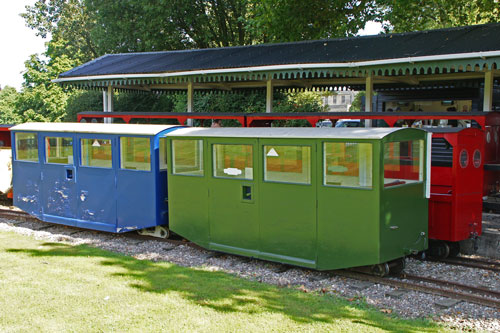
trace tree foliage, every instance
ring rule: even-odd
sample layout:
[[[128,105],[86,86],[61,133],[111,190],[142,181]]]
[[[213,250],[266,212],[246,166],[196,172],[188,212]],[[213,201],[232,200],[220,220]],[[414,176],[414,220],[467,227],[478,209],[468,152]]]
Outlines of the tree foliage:
[[[317,39],[352,36],[356,34],[358,30],[364,28],[367,21],[374,19],[376,5],[375,1],[357,0],[320,0],[300,1],[278,0],[262,0],[252,2],[254,15],[248,21],[248,26],[256,35],[260,35],[265,42],[286,42],[313,39]]]
[[[95,42],[91,36],[91,32],[95,26],[95,20],[92,14],[88,10],[82,0],[37,0],[33,6],[26,6],[26,12],[20,15],[26,20],[26,25],[36,31],[37,35],[50,40],[47,45],[46,55],[52,59],[60,57],[64,55],[71,59],[76,66],[84,62],[89,61],[99,56]]]
[[[22,122],[19,116],[16,112],[16,108],[15,107],[17,99],[19,94],[14,87],[7,86],[0,91],[0,124],[14,124]]]
[[[28,27],[47,40],[45,54],[32,56],[26,62],[25,81],[22,92],[18,93],[6,88],[0,94],[0,122],[76,120],[76,112],[102,109],[102,93],[98,91],[78,91],[66,90],[51,82],[60,73],[108,53],[154,51],[247,45],[265,42],[280,42],[352,36],[370,20],[382,21],[386,31],[399,32],[494,22],[499,22],[499,2],[495,0],[319,0],[301,1],[291,0],[42,0],[38,0],[22,14]],[[223,112],[264,112],[265,100],[262,94],[232,95],[197,95],[195,97],[195,110]],[[168,96],[117,93],[115,100],[115,110],[133,111],[186,111],[186,95]],[[319,111],[323,108],[318,94],[300,93],[296,94],[275,94],[274,108],[276,112]]]
[[[479,24],[500,22],[500,2],[496,0],[420,0],[416,1],[412,0],[379,0],[379,20],[384,23],[384,27],[387,32],[403,32],[462,26]]]

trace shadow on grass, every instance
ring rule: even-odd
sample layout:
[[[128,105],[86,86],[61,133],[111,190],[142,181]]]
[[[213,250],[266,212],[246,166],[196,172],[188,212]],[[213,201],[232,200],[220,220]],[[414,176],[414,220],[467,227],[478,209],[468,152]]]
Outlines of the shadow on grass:
[[[170,263],[139,260],[126,256],[83,245],[79,246],[71,246],[59,243],[43,243],[43,248],[35,249],[8,249],[9,253],[23,253],[35,257],[87,257],[100,258],[102,265],[116,267],[124,270],[120,273],[113,273],[112,276],[122,276],[132,278],[135,282],[130,286],[144,292],[159,293],[176,292],[198,305],[207,307],[222,312],[262,313],[268,311],[274,313],[282,313],[296,322],[307,323],[317,322],[332,323],[340,319],[348,320],[353,323],[358,323],[390,331],[407,332],[434,331],[437,327],[423,321],[409,321],[395,320],[363,305],[354,306],[345,300],[326,295],[313,295],[286,288],[280,288],[235,277],[229,274],[221,272],[211,272],[178,266]]]

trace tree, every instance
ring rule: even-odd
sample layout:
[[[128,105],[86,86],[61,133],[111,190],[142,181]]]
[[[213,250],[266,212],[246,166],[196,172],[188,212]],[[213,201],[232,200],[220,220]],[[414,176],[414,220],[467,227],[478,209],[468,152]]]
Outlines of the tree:
[[[22,122],[20,118],[16,113],[16,102],[19,95],[15,88],[9,86],[5,86],[0,92],[0,123],[5,124],[14,124]]]
[[[432,29],[453,27],[479,24],[500,22],[500,2],[493,0],[421,0],[417,1],[411,0],[377,0],[379,7],[379,21],[383,22],[384,28],[387,32],[405,32]]]
[[[72,66],[72,61],[65,56],[47,60],[43,60],[36,55],[32,55],[29,60],[25,62],[26,70],[24,74],[24,78],[23,89],[16,102],[16,112],[23,122],[28,121],[61,121],[65,116],[65,110],[67,101],[71,94],[71,91],[66,91],[60,86],[51,81],[60,73],[69,70]]]
[[[258,35],[262,36],[262,40],[266,42],[283,42],[352,36],[365,26],[365,22],[375,18],[375,1],[355,0],[320,0],[300,1],[278,0],[252,1],[253,16],[248,20],[248,28]]]
[[[93,28],[91,33],[101,53],[116,52],[147,51],[173,50],[180,49],[218,47],[251,44],[255,38],[245,29],[245,22],[249,9],[247,0],[151,0],[147,1],[141,0],[109,1],[85,0],[87,9],[95,19],[96,24]]]
[[[44,38],[50,38],[47,48],[46,55],[53,59],[65,55],[74,62],[75,66],[93,59],[101,55],[97,51],[95,43],[90,33],[95,25],[95,21],[84,5],[83,0],[37,0],[33,6],[26,6],[26,12],[20,15],[26,20],[26,25],[36,31],[38,35]]]

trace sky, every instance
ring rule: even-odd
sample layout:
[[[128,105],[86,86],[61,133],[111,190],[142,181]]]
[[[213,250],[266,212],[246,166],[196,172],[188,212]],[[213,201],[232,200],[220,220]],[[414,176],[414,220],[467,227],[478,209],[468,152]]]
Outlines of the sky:
[[[357,35],[375,35],[381,32],[382,30],[382,24],[377,22],[371,21],[369,21],[365,26],[365,28],[358,31]]]
[[[8,85],[14,87],[19,91],[23,80],[21,72],[24,70],[24,62],[28,59],[31,54],[40,53],[44,52],[44,46],[45,40],[35,35],[36,32],[25,26],[24,19],[18,15],[25,11],[25,6],[34,4],[36,0],[0,0],[0,43],[1,47],[0,58],[0,84],[2,88]]]
[[[15,88],[20,91],[23,80],[22,73],[24,70],[24,62],[28,59],[30,55],[36,53],[40,54],[44,52],[46,40],[36,35],[34,30],[26,27],[24,19],[18,15],[24,12],[26,4],[32,6],[37,0],[0,0],[0,43],[1,47],[0,58],[0,85],[2,88],[8,85]],[[370,35],[379,33],[381,30],[381,24],[373,22],[368,22],[365,29],[359,31],[358,35]]]

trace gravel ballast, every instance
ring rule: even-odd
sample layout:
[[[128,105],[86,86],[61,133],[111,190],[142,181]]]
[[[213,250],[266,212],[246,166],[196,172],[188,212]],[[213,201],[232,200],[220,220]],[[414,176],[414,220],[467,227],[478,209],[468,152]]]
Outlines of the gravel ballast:
[[[37,239],[53,242],[62,242],[74,245],[85,244],[131,256],[140,260],[167,261],[183,266],[213,271],[223,271],[243,278],[284,287],[297,288],[305,292],[316,292],[337,295],[353,302],[365,302],[376,307],[385,313],[391,313],[407,318],[429,318],[441,322],[448,327],[463,330],[500,331],[500,310],[465,302],[448,305],[449,299],[442,297],[409,290],[400,290],[384,285],[363,282],[337,276],[327,272],[321,272],[225,254],[219,255],[212,252],[186,245],[179,245],[160,241],[78,229],[40,222],[22,222],[0,219],[0,231],[9,231],[31,236]],[[409,258],[405,271],[411,274],[430,277],[484,287],[494,290],[500,290],[500,274],[492,271],[417,260]]]

